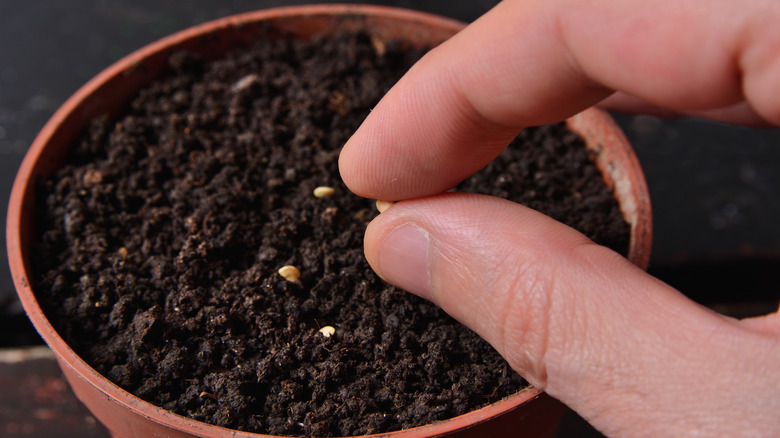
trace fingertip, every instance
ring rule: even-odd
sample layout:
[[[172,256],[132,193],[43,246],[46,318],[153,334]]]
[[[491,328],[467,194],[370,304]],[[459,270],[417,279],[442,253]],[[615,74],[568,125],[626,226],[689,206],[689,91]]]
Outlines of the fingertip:
[[[430,234],[423,228],[411,222],[403,222],[383,230],[383,237],[371,248],[374,267],[381,277],[398,287],[427,300],[433,300],[431,288],[430,270]]]
[[[372,269],[384,280],[388,279],[384,276],[379,268],[378,259],[379,250],[384,232],[386,228],[383,219],[386,215],[380,214],[369,223],[364,234],[364,253],[367,260]]]
[[[365,255],[369,263],[376,273],[385,280],[388,281],[387,275],[382,271],[380,261],[380,251],[385,238],[396,228],[404,222],[408,222],[409,218],[404,214],[397,214],[399,209],[384,208],[368,225],[364,235],[364,249]],[[398,203],[393,203],[393,205],[398,205]]]
[[[359,196],[370,198],[376,198],[376,196],[367,189],[370,186],[365,183],[366,176],[364,171],[367,167],[365,163],[361,163],[361,156],[359,149],[361,147],[360,140],[356,138],[357,133],[354,133],[347,141],[344,145],[339,155],[338,164],[339,172],[342,180],[349,190]]]
[[[360,196],[373,199],[394,200],[409,199],[442,192],[449,188],[445,184],[431,185],[423,176],[431,173],[419,168],[426,169],[425,163],[424,152],[418,149],[410,152],[410,144],[425,143],[411,138],[411,134],[405,132],[400,116],[391,110],[384,110],[386,106],[396,107],[394,92],[390,91],[343,146],[339,158],[339,170],[343,181],[352,192]]]

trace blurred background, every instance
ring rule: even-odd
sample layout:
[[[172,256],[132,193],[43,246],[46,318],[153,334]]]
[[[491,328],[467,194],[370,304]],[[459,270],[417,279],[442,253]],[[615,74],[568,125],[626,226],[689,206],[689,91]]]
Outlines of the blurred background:
[[[654,210],[654,243],[649,271],[693,299],[720,312],[738,317],[763,314],[777,309],[780,292],[780,150],[780,129],[746,128],[693,119],[664,120],[647,116],[615,115],[635,149],[647,178]],[[98,72],[134,50],[165,35],[208,20],[255,9],[309,3],[305,1],[195,0],[184,2],[169,0],[83,0],[76,2],[29,0],[22,2],[0,2],[0,200],[6,206],[16,170],[35,135],[64,100]],[[106,436],[104,430],[76,403],[44,348],[20,348],[42,344],[16,299],[4,249],[0,278],[0,385],[11,389],[0,397],[0,436]],[[470,22],[498,3],[491,0],[361,1],[426,11]],[[575,416],[570,416],[560,436],[590,434]],[[0,218],[0,222],[5,230],[5,213]],[[41,388],[43,392],[34,393],[31,388]],[[23,400],[10,402],[12,395]]]

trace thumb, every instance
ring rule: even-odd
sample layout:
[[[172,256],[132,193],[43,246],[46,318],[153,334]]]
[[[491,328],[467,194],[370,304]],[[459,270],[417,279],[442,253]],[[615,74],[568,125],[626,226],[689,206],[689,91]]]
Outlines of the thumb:
[[[561,400],[605,433],[617,436],[678,435],[724,431],[722,421],[733,419],[740,399],[751,400],[761,391],[761,369],[750,371],[753,366],[776,368],[776,362],[756,361],[755,351],[767,351],[766,360],[778,361],[778,348],[771,338],[739,329],[736,322],[703,309],[610,250],[593,243],[578,232],[518,204],[491,197],[458,193],[447,194],[397,203],[376,218],[367,228],[365,246],[368,262],[386,281],[430,300],[490,342],[526,380]],[[773,419],[775,411],[742,413],[741,424],[755,424],[757,414]],[[701,397],[708,389],[717,392],[730,387],[728,397]],[[770,400],[766,409],[778,409],[778,400]]]

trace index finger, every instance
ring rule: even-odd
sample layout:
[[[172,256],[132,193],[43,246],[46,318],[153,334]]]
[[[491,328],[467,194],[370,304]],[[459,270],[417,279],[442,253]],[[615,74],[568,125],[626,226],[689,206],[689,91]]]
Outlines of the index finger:
[[[505,0],[464,30],[423,57],[384,97],[343,149],[339,165],[345,183],[357,194],[377,199],[398,200],[430,195],[448,190],[492,160],[523,127],[563,120],[619,90],[658,106],[677,111],[703,111],[745,104],[769,122],[780,122],[780,102],[773,98],[779,90],[780,57],[775,56],[780,42],[780,27],[775,26],[780,16],[777,6],[768,0],[755,0],[748,8],[727,0],[681,2],[674,0],[652,2],[638,1]]]

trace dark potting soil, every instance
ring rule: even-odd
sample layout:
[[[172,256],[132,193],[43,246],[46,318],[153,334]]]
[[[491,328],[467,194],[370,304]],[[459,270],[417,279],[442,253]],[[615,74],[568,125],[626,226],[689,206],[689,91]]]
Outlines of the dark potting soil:
[[[170,58],[174,74],[143,89],[124,117],[114,121],[99,119],[73,149],[67,165],[41,187],[38,223],[41,239],[31,264],[37,268],[36,292],[48,318],[73,349],[102,374],[139,397],[182,415],[230,428],[279,435],[352,435],[397,430],[449,418],[499,400],[527,385],[488,344],[428,302],[385,284],[370,270],[361,250],[365,226],[376,214],[373,202],[351,194],[340,180],[337,165],[338,151],[372,107],[422,53],[347,32],[332,39],[318,38],[310,42],[264,41],[210,64],[183,52]],[[478,176],[465,181],[461,188],[505,197],[526,204],[582,230],[593,239],[626,253],[629,230],[579,139],[560,124],[526,130],[501,157]],[[286,264],[300,268],[300,280],[288,282],[276,271]],[[311,193],[316,186],[335,187],[334,196],[317,198]],[[318,329],[332,325],[336,333],[326,338]]]

